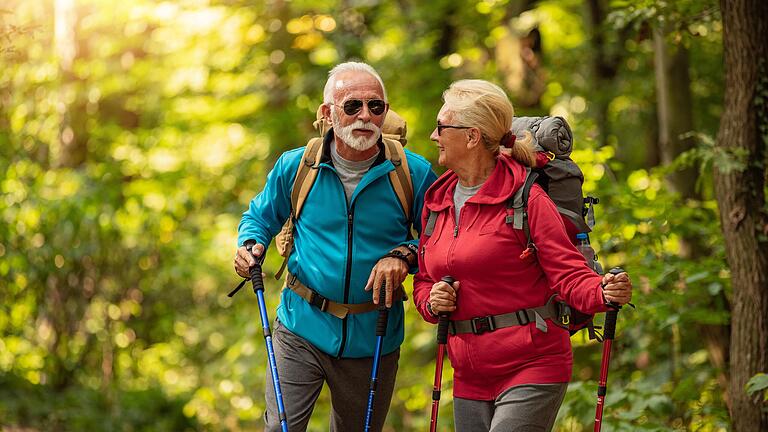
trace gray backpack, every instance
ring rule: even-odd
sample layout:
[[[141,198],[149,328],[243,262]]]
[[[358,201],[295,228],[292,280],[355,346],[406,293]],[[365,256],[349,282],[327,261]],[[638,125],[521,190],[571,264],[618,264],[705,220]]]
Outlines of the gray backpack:
[[[527,207],[530,190],[534,183],[539,184],[554,202],[564,223],[569,238],[585,256],[588,265],[598,274],[602,274],[602,269],[589,243],[588,236],[595,224],[594,205],[600,201],[592,196],[583,197],[582,187],[584,177],[582,171],[570,157],[573,146],[573,137],[570,127],[562,117],[518,117],[513,120],[512,131],[517,137],[523,138],[526,130],[532,134],[537,157],[536,168],[528,169],[525,183],[509,201],[507,206],[515,209],[513,220],[506,223],[513,223],[513,228],[524,230],[527,242],[527,248],[523,254],[535,254],[536,247],[532,240],[528,224]],[[566,305],[570,310],[570,318],[568,328],[572,334],[587,326],[591,338],[595,337],[592,315],[586,314]]]

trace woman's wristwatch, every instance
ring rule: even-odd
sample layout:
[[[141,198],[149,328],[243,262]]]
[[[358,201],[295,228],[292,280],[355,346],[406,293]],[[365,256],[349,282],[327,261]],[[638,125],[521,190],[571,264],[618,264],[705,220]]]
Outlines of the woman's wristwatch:
[[[438,317],[439,315],[432,310],[431,305],[429,301],[427,301],[426,304],[426,308],[429,314],[433,317]]]

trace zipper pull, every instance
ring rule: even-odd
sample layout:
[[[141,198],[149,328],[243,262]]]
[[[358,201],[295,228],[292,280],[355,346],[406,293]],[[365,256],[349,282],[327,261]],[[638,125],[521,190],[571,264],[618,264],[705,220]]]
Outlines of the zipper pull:
[[[458,236],[459,229],[458,225],[455,225],[454,231],[453,235],[454,233],[454,238]]]
[[[531,244],[528,244],[526,249],[519,255],[519,259],[524,260],[534,253],[536,249],[535,245],[533,243],[529,243]]]

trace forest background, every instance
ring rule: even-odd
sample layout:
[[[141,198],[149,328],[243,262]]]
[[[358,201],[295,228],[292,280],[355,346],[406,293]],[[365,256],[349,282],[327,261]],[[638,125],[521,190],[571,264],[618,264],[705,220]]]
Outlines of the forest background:
[[[245,293],[231,299],[225,295],[239,281],[231,268],[238,220],[280,153],[308,141],[328,70],[338,62],[360,58],[376,67],[387,85],[391,106],[408,121],[408,148],[435,161],[437,152],[429,138],[445,87],[456,78],[485,78],[506,88],[519,115],[560,115],[568,120],[576,137],[573,157],[585,171],[585,193],[601,197],[592,241],[605,268],[621,264],[633,274],[636,308],[621,312],[611,368],[604,430],[746,431],[768,430],[766,397],[768,362],[768,237],[766,189],[768,1],[556,0],[383,1],[371,0],[176,0],[0,0],[0,431],[234,431],[262,429],[266,359],[255,296]],[[396,389],[385,430],[414,431],[428,429],[435,350],[434,330],[407,303],[407,325]],[[574,336],[574,377],[557,421],[557,431],[592,430],[601,347],[581,334]],[[445,368],[440,430],[452,430],[450,367]],[[327,430],[330,400],[323,391],[310,430]],[[268,277],[266,297],[273,318],[280,284]],[[281,260],[271,251],[264,268],[272,276]]]

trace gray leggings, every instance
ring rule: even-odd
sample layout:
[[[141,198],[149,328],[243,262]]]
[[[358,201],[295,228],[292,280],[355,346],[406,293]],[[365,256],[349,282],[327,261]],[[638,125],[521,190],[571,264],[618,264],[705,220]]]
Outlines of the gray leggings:
[[[525,384],[509,388],[502,393],[493,401],[488,401],[454,398],[454,419],[456,432],[499,432],[504,431],[527,432],[544,432],[551,431],[560,406],[564,398],[567,388],[567,383],[558,383],[554,384]]]
[[[327,382],[330,392],[332,409],[329,431],[360,431],[364,429],[367,407],[373,358],[335,358],[322,352],[302,338],[292,333],[276,319],[273,332],[273,345],[289,431],[294,432],[306,431],[316,401],[320,394],[324,382]],[[379,376],[375,396],[371,431],[381,431],[390,405],[398,365],[399,349],[381,357]],[[271,372],[267,368],[266,375],[266,393],[265,431],[281,431],[272,382]]]

